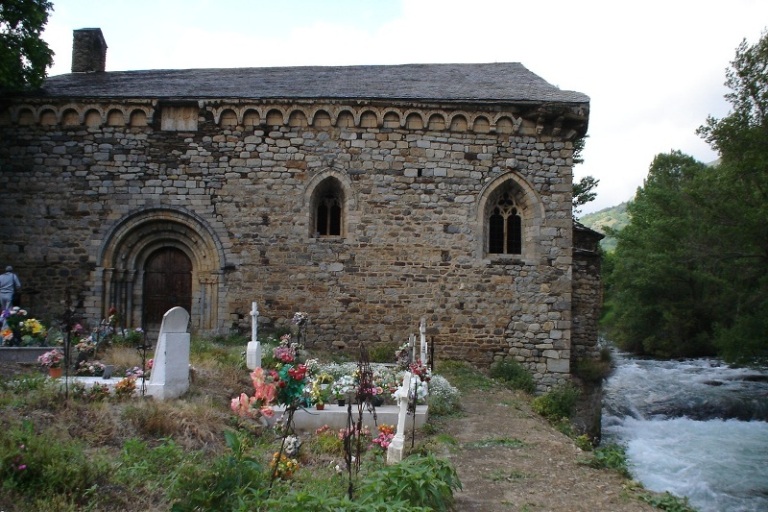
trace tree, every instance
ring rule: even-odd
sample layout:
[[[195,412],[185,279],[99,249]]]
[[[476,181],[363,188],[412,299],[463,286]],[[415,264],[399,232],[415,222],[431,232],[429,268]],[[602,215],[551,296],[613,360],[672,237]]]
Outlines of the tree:
[[[586,176],[577,182],[573,182],[573,191],[572,198],[573,212],[574,218],[580,212],[579,207],[595,199],[597,194],[594,190],[600,181],[591,176]],[[573,163],[576,165],[583,163],[583,159],[581,155],[585,145],[587,136],[574,141]]]
[[[41,38],[41,33],[48,20],[49,13],[52,9],[52,3],[45,0],[1,0],[0,5],[0,90],[20,90],[39,87],[46,76],[47,69],[53,62],[53,52]]]
[[[600,181],[591,176],[586,176],[573,184],[573,200],[572,198],[574,216],[580,212],[579,207],[592,201],[595,199],[597,194],[594,190]]]
[[[628,207],[631,222],[617,234],[618,241],[613,260],[614,270],[606,281],[611,290],[608,301],[611,311],[611,334],[620,346],[633,352],[667,357],[687,355],[705,355],[712,352],[709,342],[713,328],[714,307],[710,298],[712,290],[716,285],[702,270],[703,264],[697,256],[699,247],[697,236],[700,227],[697,209],[698,198],[694,190],[697,177],[706,169],[705,165],[679,152],[656,155],[645,181]]]
[[[764,336],[768,329],[768,32],[764,31],[759,42],[751,47],[744,39],[737,49],[735,58],[726,72],[726,85],[731,91],[725,96],[734,109],[722,119],[708,118],[706,124],[697,131],[721,154],[721,161],[707,186],[711,195],[708,213],[711,225],[712,238],[724,241],[720,255],[728,264],[727,269],[732,290],[728,307],[729,315],[718,327],[715,342],[725,357],[732,360],[745,361],[768,358],[768,339]]]
[[[606,302],[611,306],[605,321],[613,337],[626,348],[637,352],[666,356],[688,356],[708,354],[713,348],[728,360],[747,363],[768,361],[768,234],[768,33],[764,33],[759,43],[753,46],[742,41],[726,75],[726,84],[731,90],[726,97],[734,109],[723,119],[710,118],[698,131],[720,154],[719,164],[706,166],[679,152],[656,156],[647,179],[628,208],[630,223],[619,233],[613,272],[607,277]]]

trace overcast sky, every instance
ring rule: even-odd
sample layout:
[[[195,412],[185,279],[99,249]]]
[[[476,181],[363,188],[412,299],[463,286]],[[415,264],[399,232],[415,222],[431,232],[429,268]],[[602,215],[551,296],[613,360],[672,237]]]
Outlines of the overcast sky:
[[[723,117],[730,107],[723,99],[725,72],[742,38],[754,45],[768,26],[768,0],[645,0],[640,2],[578,0],[456,0],[52,0],[54,8],[43,36],[56,54],[49,76],[70,72],[73,29],[101,27],[108,45],[107,71],[150,69],[314,65],[519,62],[558,88],[582,92],[591,98],[590,123],[583,164],[575,168],[576,179],[588,174],[600,180],[597,199],[582,209],[584,214],[631,200],[655,155],[678,149],[706,163],[718,157],[694,132],[709,116]]]

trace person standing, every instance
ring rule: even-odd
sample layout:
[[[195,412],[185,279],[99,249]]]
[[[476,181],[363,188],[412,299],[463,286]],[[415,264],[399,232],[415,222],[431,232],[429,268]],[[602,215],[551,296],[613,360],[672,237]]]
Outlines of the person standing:
[[[0,311],[5,312],[11,309],[14,294],[22,287],[18,277],[13,271],[12,266],[7,266],[4,273],[0,275]]]

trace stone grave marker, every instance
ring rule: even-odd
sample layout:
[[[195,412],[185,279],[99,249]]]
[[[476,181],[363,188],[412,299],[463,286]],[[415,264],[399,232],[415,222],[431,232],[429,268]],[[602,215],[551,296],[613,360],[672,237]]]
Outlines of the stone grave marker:
[[[426,320],[423,316],[420,323],[420,353],[421,363],[426,366],[428,365],[428,347],[426,339]]]
[[[163,317],[157,344],[154,355],[154,362],[147,388],[147,394],[161,400],[179,397],[189,389],[190,342],[190,335],[187,331],[189,320],[189,313],[183,308],[177,306],[167,311]]]
[[[261,347],[257,337],[258,327],[257,325],[259,312],[258,311],[256,302],[252,302],[251,318],[252,320],[252,332],[251,341],[249,341],[247,345],[246,358],[247,367],[251,370],[261,367]]]
[[[399,409],[396,433],[393,439],[387,449],[387,463],[390,464],[396,463],[401,461],[403,457],[405,434],[405,423],[408,412],[408,397],[412,375],[410,372],[405,372],[403,379],[403,384],[395,393]]]

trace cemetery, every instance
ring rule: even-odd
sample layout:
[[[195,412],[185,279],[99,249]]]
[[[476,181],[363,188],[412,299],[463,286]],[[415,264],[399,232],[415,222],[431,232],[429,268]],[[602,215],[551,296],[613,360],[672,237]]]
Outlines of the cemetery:
[[[482,510],[502,510],[494,488],[505,481],[487,476],[517,466],[531,476],[519,482],[521,505],[532,495],[524,489],[551,489],[553,474],[563,482],[590,482],[573,489],[584,501],[617,510],[650,510],[642,507],[616,508],[616,497],[596,490],[599,486],[621,486],[617,475],[578,465],[574,443],[531,411],[530,399],[463,362],[433,360],[423,333],[429,329],[425,322],[415,326],[412,334],[384,358],[373,349],[365,372],[365,357],[338,359],[338,354],[300,350],[296,340],[308,341],[301,320],[311,321],[305,313],[294,314],[291,332],[272,334],[259,333],[259,309],[253,304],[249,337],[209,340],[189,336],[186,310],[173,308],[164,315],[163,327],[155,340],[136,330],[118,331],[108,344],[100,336],[110,330],[109,320],[98,325],[99,336],[80,325],[80,334],[71,337],[69,377],[42,377],[39,372],[0,378],[0,412],[14,406],[16,413],[0,415],[0,459],[12,462],[3,469],[12,502],[0,497],[0,507],[7,511],[28,510],[35,502],[24,489],[53,497],[60,510],[75,510],[74,503],[109,504],[121,510],[193,510],[235,510],[235,500],[253,503],[252,510],[307,510],[310,503],[331,504],[345,510],[378,510],[377,496],[390,496],[388,510],[418,510],[414,503],[426,503],[433,510],[445,510],[452,502],[458,511],[482,502]],[[543,491],[536,496],[550,510],[568,510],[561,496]],[[437,486],[424,502],[410,495],[427,482]],[[34,419],[37,434],[31,437],[19,415]],[[429,389],[426,403],[411,407],[411,400]],[[382,369],[404,368],[409,369],[393,378]],[[88,376],[75,372],[75,366],[102,373]],[[77,362],[76,351],[89,352],[91,359]],[[340,407],[335,400],[342,395],[353,400]],[[384,405],[374,405],[374,396],[386,395]],[[318,411],[317,397],[330,401]],[[99,480],[100,492],[86,493]],[[387,485],[397,485],[400,493],[395,494]],[[55,467],[68,468],[56,474]],[[403,487],[403,478],[413,479]]]
[[[295,313],[293,332],[262,342],[258,336],[258,310],[253,302],[251,338],[241,353],[240,371],[249,377],[253,387],[250,393],[244,391],[230,400],[230,413],[240,428],[258,435],[280,435],[279,450],[271,467],[271,481],[285,479],[299,469],[299,439],[330,433],[346,454],[337,466],[352,477],[361,468],[353,463],[374,446],[382,453],[378,456],[391,464],[402,461],[406,453],[406,432],[413,436],[426,425],[428,388],[431,378],[425,321],[419,326],[419,340],[414,334],[391,357],[392,363],[370,363],[361,345],[361,361],[323,363],[314,358],[305,360],[304,347],[295,340],[306,339],[302,328],[309,319],[305,313]],[[57,393],[77,400],[92,401],[107,400],[165,402],[187,399],[196,370],[190,363],[189,313],[180,306],[166,312],[155,344],[135,331],[127,333],[119,328],[114,319],[104,321],[91,332],[74,318],[68,318],[63,346],[39,348],[45,351],[36,360],[49,374],[47,379],[52,382]],[[132,347],[140,356],[140,366],[124,368],[110,360],[112,335],[118,333],[132,340]],[[458,392],[442,378],[443,385],[458,397]],[[365,446],[358,444],[357,438],[365,439]],[[292,469],[284,469],[283,458]],[[101,350],[102,361],[95,360]],[[41,327],[39,334],[49,334]],[[5,346],[0,351],[17,348]]]

